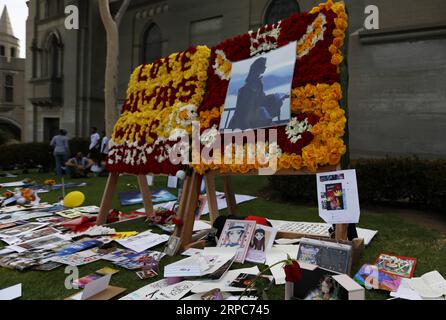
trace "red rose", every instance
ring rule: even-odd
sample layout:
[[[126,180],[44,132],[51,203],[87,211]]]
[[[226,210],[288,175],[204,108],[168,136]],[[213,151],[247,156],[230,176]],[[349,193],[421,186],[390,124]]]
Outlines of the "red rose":
[[[290,282],[295,283],[300,281],[302,274],[302,272],[299,263],[293,259],[292,264],[287,264],[284,266],[284,270],[286,275],[285,281]]]

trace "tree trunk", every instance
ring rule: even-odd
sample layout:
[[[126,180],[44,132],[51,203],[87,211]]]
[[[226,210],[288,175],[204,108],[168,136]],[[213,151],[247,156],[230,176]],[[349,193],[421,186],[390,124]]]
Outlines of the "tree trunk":
[[[115,18],[113,18],[110,11],[109,0],[98,0],[100,15],[106,31],[107,49],[106,65],[104,89],[105,99],[105,128],[106,134],[109,138],[111,136],[114,124],[117,118],[118,69],[119,65],[119,26],[123,16],[129,5],[132,0],[124,0]]]

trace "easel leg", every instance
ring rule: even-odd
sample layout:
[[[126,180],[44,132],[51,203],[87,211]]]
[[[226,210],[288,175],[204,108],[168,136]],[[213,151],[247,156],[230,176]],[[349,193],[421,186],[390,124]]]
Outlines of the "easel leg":
[[[236,202],[235,195],[233,191],[231,186],[230,177],[228,176],[222,176],[223,185],[227,203],[227,208],[229,215],[235,215],[236,213]]]
[[[216,219],[219,215],[218,206],[216,195],[215,181],[215,177],[214,175],[206,174],[205,177],[205,181],[207,198],[208,208],[209,208],[210,222],[213,224]]]
[[[184,209],[182,212],[182,220],[183,224],[178,230],[179,237],[181,238],[181,248],[183,249],[189,246],[192,240],[193,227],[195,219],[195,212],[197,208],[200,191],[202,176],[194,172],[191,177],[189,186],[189,190],[183,189],[183,193],[186,193],[187,199]]]
[[[335,234],[335,239],[338,240],[348,240],[348,224],[338,224],[336,225]]]
[[[186,177],[183,184],[183,189],[182,191],[178,209],[176,214],[178,218],[182,221],[187,218],[186,217],[186,207],[190,191],[191,183],[191,176],[186,176]],[[182,226],[176,226],[173,236],[180,237],[181,235]]]
[[[142,197],[143,199],[144,207],[147,218],[149,218],[153,216],[154,208],[153,210],[152,196],[148,185],[146,176],[142,175],[138,175],[137,178]]]
[[[99,214],[97,218],[96,224],[98,225],[102,225],[106,223],[107,221],[108,215],[110,210],[112,206],[112,202],[115,191],[117,185],[119,174],[117,173],[110,173],[106,184],[101,203]]]

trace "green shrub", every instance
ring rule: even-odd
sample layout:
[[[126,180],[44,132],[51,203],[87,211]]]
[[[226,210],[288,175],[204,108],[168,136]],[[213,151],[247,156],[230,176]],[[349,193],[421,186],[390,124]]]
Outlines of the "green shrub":
[[[383,203],[395,205],[405,204],[417,208],[439,211],[444,209],[446,205],[446,160],[422,160],[415,158],[388,158],[384,159],[362,160],[353,161],[349,167],[356,170],[360,202],[362,204],[375,204]],[[271,176],[269,180],[269,189],[272,195],[285,201],[316,204],[316,180],[314,176]]]
[[[16,167],[24,168],[28,168],[35,167],[39,165],[46,167],[51,167],[53,162],[52,150],[48,143],[18,143],[16,144],[12,144],[0,146],[0,164],[3,169],[6,170],[14,169]]]
[[[18,144],[0,145],[0,167],[4,170],[10,170],[16,168],[34,168],[40,166],[47,169],[50,169],[54,167],[54,163],[53,150],[49,143],[20,143]],[[88,140],[81,138],[74,138],[69,141],[70,152],[70,156],[80,151],[87,155],[88,147]]]
[[[70,155],[70,156],[74,156],[77,152],[81,152],[85,155],[87,155],[89,148],[89,140],[84,138],[73,138],[69,141]]]

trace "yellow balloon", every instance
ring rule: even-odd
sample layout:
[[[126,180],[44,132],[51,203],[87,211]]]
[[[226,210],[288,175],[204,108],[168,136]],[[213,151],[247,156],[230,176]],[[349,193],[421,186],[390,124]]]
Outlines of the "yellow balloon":
[[[78,191],[74,191],[67,194],[64,199],[64,206],[68,208],[75,208],[80,206],[84,203],[85,199],[85,195],[82,192]]]

